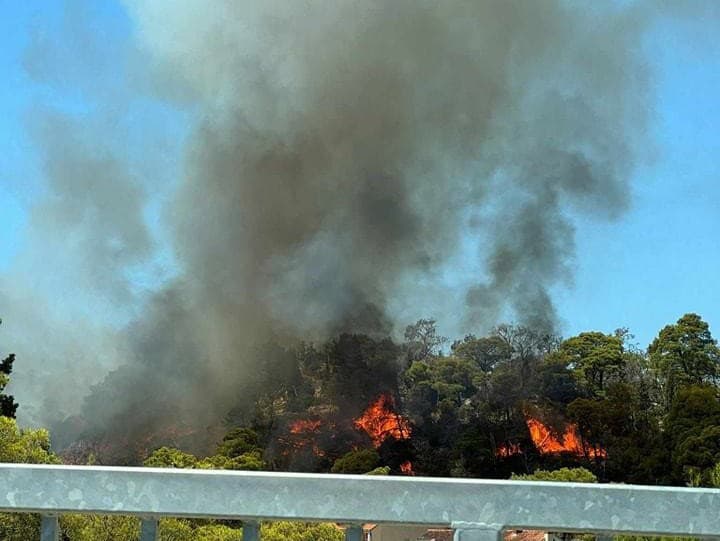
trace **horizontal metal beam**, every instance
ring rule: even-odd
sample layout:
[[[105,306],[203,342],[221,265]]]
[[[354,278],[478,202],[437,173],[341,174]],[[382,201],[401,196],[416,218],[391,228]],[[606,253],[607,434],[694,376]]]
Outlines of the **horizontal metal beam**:
[[[689,488],[407,477],[358,476],[226,471],[0,464],[0,511],[50,513],[78,512],[159,517],[163,516],[257,520],[313,520],[355,524],[368,522],[439,525],[464,524],[467,528],[499,530],[504,528],[670,535],[720,536],[720,490]]]

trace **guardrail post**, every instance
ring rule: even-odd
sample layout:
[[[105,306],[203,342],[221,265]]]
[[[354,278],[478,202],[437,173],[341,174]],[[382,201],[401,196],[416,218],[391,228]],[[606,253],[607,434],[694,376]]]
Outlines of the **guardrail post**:
[[[497,528],[488,528],[487,526],[470,523],[453,523],[452,527],[455,529],[454,537],[454,541],[503,541],[502,529]]]
[[[158,520],[153,518],[144,518],[141,522],[141,530],[140,541],[156,541],[159,539],[158,532]]]
[[[53,515],[42,515],[41,520],[40,537],[41,541],[59,541],[59,530],[58,517]]]
[[[362,541],[363,528],[362,525],[348,525],[345,531],[345,541]]]
[[[259,541],[260,537],[260,532],[259,523],[252,521],[245,521],[243,524],[243,541]]]

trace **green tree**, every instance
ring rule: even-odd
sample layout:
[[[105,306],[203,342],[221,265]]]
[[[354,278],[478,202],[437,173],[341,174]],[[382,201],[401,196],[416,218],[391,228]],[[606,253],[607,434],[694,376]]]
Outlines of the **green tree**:
[[[57,456],[50,451],[50,440],[48,431],[44,429],[28,430],[19,429],[15,420],[7,417],[0,417],[0,462],[12,463],[55,464],[60,462]],[[0,514],[0,538],[4,541],[24,541],[39,538],[39,527],[40,521],[38,515],[16,514]]]
[[[259,471],[266,468],[260,450],[253,450],[231,457],[221,454],[217,454],[201,459],[193,455],[174,448],[163,447],[154,451],[142,464],[146,467],[173,468],[204,469],[250,470]]]
[[[498,336],[494,336],[477,338],[473,335],[468,335],[461,341],[456,341],[452,346],[452,352],[456,357],[474,362],[481,371],[490,372],[501,362],[506,361],[511,358],[512,353],[512,349],[510,344]]]
[[[194,521],[179,519],[165,519],[160,521],[159,528],[159,537],[160,541],[242,541],[242,531],[238,528],[233,528],[226,525],[214,523],[197,523]]]
[[[551,471],[543,470],[537,470],[530,474],[513,474],[510,479],[514,480],[537,481],[571,482],[584,483],[597,483],[597,477],[590,471],[581,467],[579,468],[563,468]]]
[[[198,462],[198,458],[193,455],[174,448],[162,447],[153,452],[142,464],[146,467],[169,468],[195,468]]]
[[[130,541],[139,539],[140,533],[140,520],[133,517],[110,515],[72,515],[63,515],[60,519],[60,525],[63,537],[70,541],[115,541],[120,539]]]
[[[11,463],[54,464],[60,463],[59,458],[50,451],[50,439],[49,432],[45,429],[20,429],[15,420],[5,417],[0,417],[0,462]]]
[[[541,360],[557,348],[558,338],[553,335],[538,332],[525,326],[503,324],[494,328],[492,336],[497,337],[505,343],[511,352],[511,356],[508,362],[511,364],[513,371],[517,374],[520,385],[520,390],[524,394],[533,381],[536,369]]]
[[[537,393],[534,400],[544,402],[548,402],[552,405],[560,409],[574,400],[579,397],[580,393],[577,380],[572,371],[568,366],[567,360],[560,356],[555,356],[551,354],[546,357],[539,365],[537,369],[536,379],[537,383]]]
[[[265,541],[342,541],[344,538],[344,534],[338,527],[333,524],[312,523],[280,522],[262,523],[261,530],[261,538]]]
[[[9,377],[12,370],[16,355],[11,353],[0,362],[0,416],[15,418],[16,412],[18,405],[14,400],[14,397],[3,392],[9,381]],[[0,324],[3,322],[0,318]]]
[[[697,314],[690,313],[683,316],[674,324],[664,327],[648,348],[649,361],[656,374],[661,391],[661,399],[666,412],[672,402],[679,388],[683,386],[707,383],[717,384],[720,373],[720,350],[710,332],[708,324]]]
[[[266,465],[259,450],[247,452],[235,457],[228,457],[221,454],[217,454],[198,461],[195,467],[199,469],[219,469],[236,470],[259,471],[266,469]]]
[[[235,458],[247,453],[254,452],[262,452],[259,442],[258,434],[253,430],[249,428],[236,428],[229,431],[223,438],[217,449],[217,454],[230,458]]]
[[[576,423],[583,441],[589,448],[595,450],[595,467],[602,472],[603,479],[621,482],[650,483],[656,481],[658,475],[662,475],[669,455],[663,441],[658,421],[653,415],[646,395],[639,386],[628,383],[617,382],[608,386],[604,397],[579,398],[568,405],[566,412],[569,419]],[[602,455],[602,450],[606,450],[606,456]]]
[[[140,520],[134,517],[123,516],[85,515],[72,514],[61,516],[60,523],[63,538],[68,541],[138,541],[140,534]],[[159,541],[242,541],[242,532],[240,528],[234,528],[224,524],[219,524],[214,521],[204,521],[171,518],[159,520]],[[38,538],[37,534],[33,537],[28,537],[24,540]]]
[[[414,362],[405,372],[403,376],[406,403],[412,418],[427,417],[437,421],[445,413],[456,413],[478,390],[476,384],[481,375],[480,371],[473,362],[466,359],[451,356],[438,358],[431,364],[421,361]]]
[[[604,334],[600,332],[585,332],[561,342],[557,351],[552,354],[554,358],[565,363],[574,373],[582,389],[592,396],[602,395],[609,381],[616,380],[622,374],[625,363],[623,341],[620,336]]]
[[[717,388],[706,385],[681,387],[677,392],[665,421],[665,433],[671,452],[673,482],[684,482],[690,472],[705,469],[720,461],[720,402]]]
[[[409,363],[416,361],[426,361],[440,353],[440,348],[448,339],[438,334],[436,326],[436,321],[433,319],[420,319],[415,324],[407,326],[404,333],[406,352],[406,356]]]
[[[331,469],[332,473],[355,474],[364,474],[372,471],[377,468],[380,461],[380,455],[373,449],[360,449],[352,451],[337,459]]]

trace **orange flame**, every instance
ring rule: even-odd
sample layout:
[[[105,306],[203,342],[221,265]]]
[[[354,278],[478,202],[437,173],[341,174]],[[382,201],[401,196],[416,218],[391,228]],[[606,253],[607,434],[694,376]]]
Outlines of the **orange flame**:
[[[384,394],[371,404],[359,418],[354,421],[355,428],[364,430],[371,438],[375,447],[379,447],[389,436],[397,440],[405,440],[409,438],[411,434],[411,428],[408,420],[394,411],[394,401],[390,395]]]
[[[577,432],[577,426],[569,423],[560,438],[555,437],[549,428],[536,418],[528,417],[526,422],[532,441],[541,454],[548,454],[571,453],[579,457],[596,458],[607,458],[607,453],[603,448],[596,449],[585,445]],[[498,446],[497,455],[506,458],[523,452],[519,444],[510,443]]]
[[[502,444],[498,447],[497,451],[497,455],[505,458],[516,455],[521,453],[522,451],[519,444],[515,443],[510,443],[508,444]]]
[[[595,458],[597,457],[606,458],[607,454],[604,449],[597,449],[586,447],[577,433],[577,426],[574,424],[569,424],[566,429],[560,440],[554,437],[550,430],[542,423],[538,420],[533,418],[528,418],[526,421],[532,439],[535,445],[542,454],[550,454],[568,452],[580,456],[586,456],[590,458]]]
[[[322,420],[309,420],[301,419],[294,422],[290,424],[290,433],[295,434],[300,434],[310,432],[317,432],[322,424]]]
[[[412,464],[410,461],[406,461],[401,464],[400,465],[400,469],[403,474],[407,475],[414,476],[415,474],[413,470]]]
[[[324,457],[326,454],[324,450],[319,447],[315,441],[315,438],[323,424],[322,420],[318,419],[300,419],[290,423],[288,428],[289,434],[292,436],[279,438],[280,442],[287,447],[283,453],[286,456],[290,454],[290,450],[293,449],[297,451],[307,447],[311,447],[313,454],[319,457]]]

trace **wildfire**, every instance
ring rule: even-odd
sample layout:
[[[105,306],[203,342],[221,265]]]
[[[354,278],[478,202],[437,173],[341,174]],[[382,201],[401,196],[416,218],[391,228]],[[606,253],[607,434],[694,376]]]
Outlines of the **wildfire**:
[[[384,394],[369,406],[361,416],[354,421],[355,428],[364,430],[371,438],[375,447],[379,447],[389,436],[397,440],[405,440],[409,438],[411,434],[411,428],[408,420],[394,411],[394,401],[390,395]]]
[[[322,424],[322,420],[309,420],[301,419],[294,422],[290,424],[290,433],[295,434],[299,434],[317,432]]]
[[[318,457],[322,457],[326,455],[325,451],[319,447],[316,441],[318,435],[323,424],[322,420],[318,419],[299,419],[289,424],[288,431],[291,436],[286,438],[280,438],[280,440],[287,448],[282,454],[288,455],[291,449],[298,450],[308,447],[312,448],[313,454]]]
[[[549,454],[570,453],[579,457],[598,458],[606,458],[608,453],[603,449],[596,449],[585,445],[577,432],[577,426],[573,424],[567,425],[564,433],[558,438],[554,436],[550,429],[537,419],[529,417],[525,420],[531,437],[534,444],[541,454]],[[501,445],[498,449],[498,456],[507,457],[521,453],[522,451],[519,445],[510,443],[509,445]]]
[[[591,458],[601,457],[604,458],[608,455],[604,449],[595,450],[584,445],[577,433],[577,426],[573,424],[569,424],[566,429],[560,440],[554,437],[549,429],[542,423],[538,420],[533,418],[528,418],[526,421],[532,440],[541,453],[548,454],[567,452],[572,453],[578,456],[587,456]]]
[[[404,461],[400,466],[400,470],[401,470],[403,474],[407,475],[414,476],[415,474],[412,467],[412,463],[409,461]]]
[[[522,451],[519,444],[513,443],[507,444],[502,444],[498,447],[497,451],[497,455],[501,457],[505,458],[516,455],[521,453]]]

